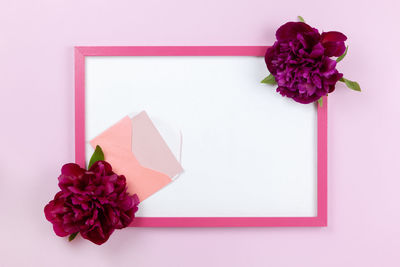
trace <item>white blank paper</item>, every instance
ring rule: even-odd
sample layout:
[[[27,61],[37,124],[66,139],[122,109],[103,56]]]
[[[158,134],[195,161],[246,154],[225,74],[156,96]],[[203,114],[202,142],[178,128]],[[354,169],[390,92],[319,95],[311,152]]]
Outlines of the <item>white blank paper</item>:
[[[145,110],[163,135],[169,129],[179,129],[182,134],[181,162],[185,171],[172,183],[140,204],[138,216],[155,217],[299,217],[316,216],[317,190],[317,114],[315,105],[303,105],[282,97],[275,91],[275,87],[259,83],[268,73],[262,57],[181,57],[107,57],[86,57],[86,142],[91,139],[127,115]],[[91,149],[87,148],[86,157],[90,159]],[[173,152],[178,148],[172,147]]]

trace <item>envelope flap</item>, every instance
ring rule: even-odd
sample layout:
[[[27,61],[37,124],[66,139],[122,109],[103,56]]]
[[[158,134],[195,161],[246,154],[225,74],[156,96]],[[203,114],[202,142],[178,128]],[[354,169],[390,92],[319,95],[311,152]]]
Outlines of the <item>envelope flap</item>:
[[[90,141],[90,144],[93,146],[100,143],[119,147],[124,149],[131,150],[132,134],[132,124],[130,118],[126,116],[118,122]]]
[[[140,163],[142,165],[148,168],[153,169],[166,174],[172,178],[183,171],[182,167],[173,154],[165,141],[145,111],[143,111],[132,118],[132,152]]]

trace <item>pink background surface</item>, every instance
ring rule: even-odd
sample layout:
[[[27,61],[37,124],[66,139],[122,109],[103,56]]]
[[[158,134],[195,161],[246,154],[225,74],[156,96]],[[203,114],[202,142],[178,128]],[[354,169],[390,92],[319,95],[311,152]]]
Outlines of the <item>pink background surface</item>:
[[[344,0],[330,1],[313,0],[293,1],[244,0],[162,1],[107,1],[103,0],[83,1],[43,1],[0,0],[0,87],[1,91],[0,186],[0,266],[231,266],[399,266],[400,232],[400,166],[399,85],[398,81],[400,58],[397,47],[400,42],[397,26],[400,4],[395,0],[386,0],[365,2]],[[347,77],[360,81],[364,90],[361,94],[345,89],[341,84],[329,100],[328,159],[328,228],[245,228],[207,229],[172,229],[132,228],[116,232],[106,245],[99,247],[79,238],[72,244],[54,235],[50,225],[44,218],[43,207],[57,190],[56,178],[63,163],[74,160],[73,115],[73,45],[268,45],[272,43],[274,31],[280,24],[301,15],[311,24],[321,29],[343,31],[348,35],[350,48],[348,57],[339,66]]]

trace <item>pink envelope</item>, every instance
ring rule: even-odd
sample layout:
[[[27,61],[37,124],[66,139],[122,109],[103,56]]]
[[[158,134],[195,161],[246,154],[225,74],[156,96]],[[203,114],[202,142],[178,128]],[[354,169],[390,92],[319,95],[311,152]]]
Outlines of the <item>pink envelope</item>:
[[[148,116],[146,112],[143,111],[131,119],[127,116],[89,142],[94,149],[98,145],[102,148],[105,158],[112,166],[115,172],[126,177],[129,193],[136,193],[141,201],[153,194],[171,182],[174,177],[183,171],[182,167],[175,157],[162,137]]]

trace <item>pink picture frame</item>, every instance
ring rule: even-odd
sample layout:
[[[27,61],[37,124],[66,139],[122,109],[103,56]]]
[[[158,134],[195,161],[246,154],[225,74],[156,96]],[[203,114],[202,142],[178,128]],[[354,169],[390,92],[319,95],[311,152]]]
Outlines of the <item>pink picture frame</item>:
[[[318,104],[317,117],[317,153],[318,157],[317,168],[317,216],[313,217],[136,217],[131,226],[136,227],[322,227],[327,226],[327,102],[327,97],[323,98],[324,103],[321,108]],[[102,47],[75,47],[75,157],[76,163],[84,167],[86,162],[85,155],[85,57],[88,56],[256,56],[263,57],[268,46],[138,46],[116,47]]]

